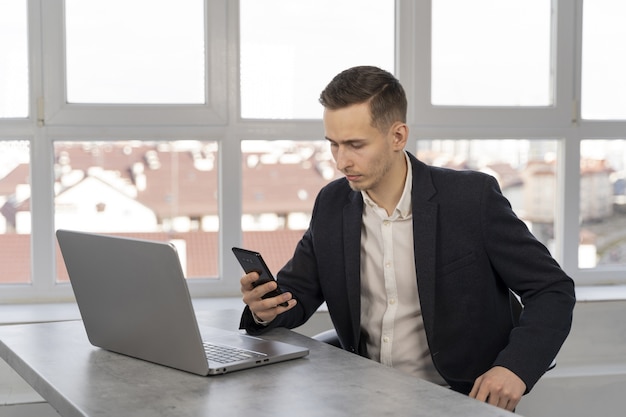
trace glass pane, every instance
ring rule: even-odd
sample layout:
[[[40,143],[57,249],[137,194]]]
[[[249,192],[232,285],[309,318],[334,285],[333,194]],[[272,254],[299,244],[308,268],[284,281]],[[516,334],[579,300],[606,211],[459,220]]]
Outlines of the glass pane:
[[[0,141],[0,248],[0,283],[29,283],[31,279],[30,258],[31,233],[30,198],[31,191],[30,184],[30,158],[29,143],[25,141]]]
[[[509,200],[514,211],[527,225],[536,238],[552,250],[554,243],[554,222],[557,193],[557,153],[558,141],[552,140],[419,140],[417,144],[417,157],[428,164],[456,169],[471,169],[487,173],[495,177],[498,181],[504,196]]]
[[[551,38],[551,0],[432,0],[432,104],[437,105],[500,106],[547,106],[553,104],[551,80],[550,50]]]
[[[321,118],[322,108],[318,101],[320,92],[338,72],[356,65],[376,65],[389,71],[394,72],[394,0],[389,0],[240,0],[240,33],[241,117],[247,118],[290,119],[306,119]]]
[[[582,90],[581,114],[584,119],[626,119],[626,80],[623,76],[626,72],[626,27],[624,23],[626,19],[626,3],[622,0],[595,0],[583,2]]]
[[[55,157],[55,229],[61,228],[138,237],[146,239],[171,241],[177,247],[185,273],[188,278],[218,276],[217,234],[219,225],[217,199],[218,192],[217,177],[218,146],[215,142],[185,141],[160,142],[138,141],[121,141],[117,142],[56,142],[54,147]],[[58,279],[67,280],[66,272],[62,269]]]
[[[28,97],[29,92],[28,83],[29,74],[28,61],[27,7],[26,0],[0,1],[0,118],[24,118],[28,116],[28,108],[29,104]]]
[[[327,141],[302,142],[298,141],[242,141],[242,168],[243,172],[242,219],[243,243],[246,248],[259,250],[263,253],[265,260],[272,271],[277,272],[291,256],[299,239],[308,226],[315,199],[320,189],[329,182],[339,176]]]
[[[579,247],[579,268],[591,268],[601,266],[626,266],[626,140],[581,140],[581,165],[580,198],[581,237]]]
[[[205,103],[205,88],[204,1],[198,0],[66,0],[67,95],[69,103]]]

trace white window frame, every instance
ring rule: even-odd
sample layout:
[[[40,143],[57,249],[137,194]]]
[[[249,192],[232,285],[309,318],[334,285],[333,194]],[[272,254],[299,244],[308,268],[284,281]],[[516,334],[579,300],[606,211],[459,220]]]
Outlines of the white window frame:
[[[205,44],[206,52],[205,61],[207,80],[205,87],[205,104],[153,105],[112,105],[68,103],[66,92],[66,64],[64,43],[65,32],[64,2],[60,0],[42,1],[43,25],[43,51],[54,51],[58,53],[49,53],[44,56],[46,66],[44,74],[46,104],[44,117],[46,125],[52,126],[65,125],[121,125],[125,126],[166,125],[214,125],[225,124],[227,119],[227,59],[226,42],[227,2],[223,0],[215,0],[205,1]]]
[[[507,128],[513,126],[530,126],[538,128],[550,128],[566,126],[572,121],[573,107],[573,74],[567,70],[573,61],[574,51],[574,40],[568,35],[574,32],[574,2],[553,0],[552,5],[552,33],[553,37],[551,46],[552,88],[551,95],[555,104],[548,106],[463,106],[441,105],[435,106],[431,104],[431,74],[432,62],[431,58],[432,4],[430,0],[405,3],[408,10],[401,15],[401,27],[407,27],[412,32],[409,37],[402,37],[402,41],[409,43],[406,49],[411,49],[415,54],[410,64],[414,70],[402,75],[402,80],[405,85],[409,83],[414,93],[411,116],[413,121],[420,126],[463,127],[474,127]],[[400,57],[406,59],[403,52]],[[412,41],[414,46],[410,47]]]

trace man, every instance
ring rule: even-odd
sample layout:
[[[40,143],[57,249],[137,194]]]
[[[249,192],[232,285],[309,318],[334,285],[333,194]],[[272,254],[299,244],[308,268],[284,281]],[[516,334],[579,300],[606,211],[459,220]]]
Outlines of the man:
[[[304,324],[324,301],[343,348],[497,406],[511,411],[549,367],[569,332],[575,300],[573,281],[563,272],[544,246],[533,237],[523,222],[516,217],[493,177],[473,171],[456,171],[427,166],[404,150],[408,137],[406,94],[397,79],[387,72],[374,67],[355,67],[338,74],[321,94],[325,134],[339,170],[346,176],[325,186],[317,196],[310,225],[297,246],[293,257],[276,276],[283,295],[266,299],[260,298],[278,284],[251,285],[259,277],[255,272],[241,277],[241,288],[246,306],[240,325],[253,335],[278,326],[291,328]],[[520,316],[515,310],[516,298],[510,296],[513,291],[525,306]]]

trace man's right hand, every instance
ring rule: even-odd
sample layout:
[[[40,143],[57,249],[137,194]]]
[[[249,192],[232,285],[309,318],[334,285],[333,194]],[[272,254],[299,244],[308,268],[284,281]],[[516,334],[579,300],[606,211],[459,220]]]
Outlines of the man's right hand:
[[[277,284],[274,280],[255,287],[253,283],[259,279],[259,275],[254,271],[243,276],[240,281],[241,285],[241,291],[243,295],[243,301],[250,309],[257,319],[265,323],[272,321],[277,315],[289,310],[297,304],[297,301],[293,298],[291,293],[287,292],[275,297],[263,299],[262,296],[271,291],[277,288]],[[287,301],[287,306],[281,306],[279,305]]]

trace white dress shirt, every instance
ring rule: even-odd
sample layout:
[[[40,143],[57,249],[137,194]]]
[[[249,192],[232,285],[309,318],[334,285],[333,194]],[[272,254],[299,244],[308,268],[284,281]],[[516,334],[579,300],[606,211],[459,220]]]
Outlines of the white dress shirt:
[[[371,200],[366,191],[361,191],[364,199],[363,223],[361,235],[361,326],[366,342],[368,356],[374,360],[420,378],[443,385],[447,384],[434,367],[427,344],[418,293],[414,255],[411,196],[412,174],[409,160],[405,153],[408,170],[403,193],[397,206],[391,215],[387,215],[386,211]]]

